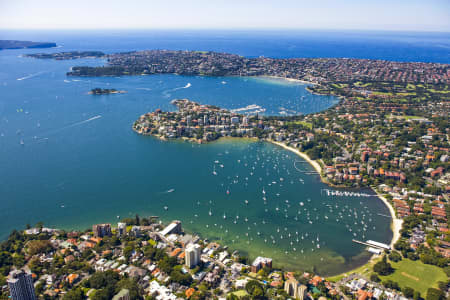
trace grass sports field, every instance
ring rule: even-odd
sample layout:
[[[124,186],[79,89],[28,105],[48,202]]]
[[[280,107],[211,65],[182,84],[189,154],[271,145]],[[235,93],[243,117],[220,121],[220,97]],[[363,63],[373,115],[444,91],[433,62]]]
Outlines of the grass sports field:
[[[426,297],[426,292],[428,288],[433,287],[437,288],[438,281],[447,281],[447,276],[441,268],[431,265],[424,264],[420,261],[413,261],[406,259],[404,259],[398,262],[390,262],[395,271],[394,273],[388,276],[378,276],[384,281],[389,279],[398,283],[401,288],[408,286],[421,293],[422,297]]]

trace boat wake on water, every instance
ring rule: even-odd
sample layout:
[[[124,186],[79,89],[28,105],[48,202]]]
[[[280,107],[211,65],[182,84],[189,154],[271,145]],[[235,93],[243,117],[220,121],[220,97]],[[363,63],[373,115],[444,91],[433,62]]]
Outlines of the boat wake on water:
[[[165,98],[167,98],[171,97],[171,93],[169,92],[173,92],[181,89],[186,89],[191,87],[192,86],[191,83],[187,83],[185,86],[181,87],[174,88],[169,90],[163,91],[162,93]]]
[[[34,74],[30,74],[30,75],[19,78],[16,79],[19,81],[20,81],[32,78],[42,74],[46,72],[42,71]]]
[[[85,120],[81,121],[68,125],[56,129],[50,130],[41,134],[39,135],[41,136],[36,136],[36,135],[32,137],[37,142],[41,142],[45,140],[48,140],[48,137],[44,137],[47,136],[52,135],[60,132],[67,129],[82,125],[89,122],[102,118],[102,115],[97,115],[95,116]]]
[[[187,83],[184,87],[180,87],[172,89],[171,91],[176,91],[177,90],[190,88],[192,86],[191,83]]]
[[[78,122],[75,123],[70,125],[65,126],[59,129],[60,130],[62,130],[77,126],[93,121],[102,117],[101,115],[97,115],[97,116],[92,117],[88,119]]]
[[[174,192],[176,190],[172,188],[173,189],[170,189],[166,191],[161,192],[161,194],[165,194]]]

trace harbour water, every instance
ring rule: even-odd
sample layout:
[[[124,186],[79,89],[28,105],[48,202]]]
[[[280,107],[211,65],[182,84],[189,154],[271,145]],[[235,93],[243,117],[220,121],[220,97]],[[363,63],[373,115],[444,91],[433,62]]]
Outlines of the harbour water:
[[[182,35],[176,37],[172,35],[170,40],[141,40],[141,44],[120,42],[115,35],[103,42],[95,38],[66,37],[55,41],[64,46],[58,49],[10,50],[0,52],[0,234],[3,239],[12,229],[42,221],[49,226],[68,229],[84,229],[97,222],[117,222],[119,217],[158,215],[165,221],[180,219],[187,230],[237,249],[253,258],[258,255],[273,257],[275,265],[289,269],[314,270],[322,274],[334,274],[362,264],[370,257],[363,246],[352,243],[352,239],[389,242],[392,236],[389,226],[388,209],[378,198],[361,195],[333,196],[322,190],[327,188],[304,160],[292,153],[271,144],[247,140],[225,139],[206,145],[194,145],[182,142],[162,142],[154,138],[136,135],[131,129],[132,122],[141,114],[156,109],[173,110],[170,99],[185,98],[230,109],[238,109],[253,104],[265,109],[264,114],[274,115],[318,112],[338,102],[336,98],[309,94],[303,84],[265,78],[218,78],[165,75],[113,78],[69,78],[64,75],[72,65],[97,65],[105,63],[99,60],[58,61],[23,58],[19,54],[43,51],[98,50],[109,52],[151,48],[194,48],[195,37]],[[99,96],[87,95],[88,90],[96,87],[126,90],[126,94]],[[199,48],[224,51],[217,39],[212,42],[205,38]],[[227,52],[240,53],[253,50],[237,47]],[[356,192],[373,194],[365,190]]]

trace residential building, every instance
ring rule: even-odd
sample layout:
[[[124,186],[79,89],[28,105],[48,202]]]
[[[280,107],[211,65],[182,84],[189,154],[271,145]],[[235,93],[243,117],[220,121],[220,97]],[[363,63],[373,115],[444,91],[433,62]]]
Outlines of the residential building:
[[[93,232],[95,237],[98,237],[111,236],[111,224],[95,224],[97,225],[93,225]]]
[[[284,289],[288,295],[294,298],[298,298],[297,297],[298,281],[295,278],[291,278],[287,280],[284,285]]]
[[[302,300],[305,299],[307,288],[305,285],[299,285],[299,282],[293,277],[292,277],[285,282],[284,289],[289,296],[295,298],[293,299],[298,299]]]
[[[10,291],[11,298],[14,300],[33,300],[37,299],[35,293],[32,276],[31,273],[28,273],[22,270],[15,270],[10,273],[7,281]]]
[[[118,236],[122,236],[126,235],[126,223],[119,222],[118,225],[118,230],[117,232]]]
[[[186,247],[185,254],[185,265],[190,268],[195,267],[200,261],[201,249],[199,245],[197,244],[190,244]]]
[[[297,294],[297,299],[302,300],[304,300],[306,298],[307,294],[307,286],[305,285],[301,285],[298,287]]]
[[[251,270],[253,273],[257,273],[260,269],[265,267],[272,268],[272,259],[270,258],[261,257],[257,257],[252,264],[251,269]]]

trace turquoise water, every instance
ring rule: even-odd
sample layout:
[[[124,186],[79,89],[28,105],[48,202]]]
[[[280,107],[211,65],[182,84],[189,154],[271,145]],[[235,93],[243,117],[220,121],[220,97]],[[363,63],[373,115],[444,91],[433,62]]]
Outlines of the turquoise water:
[[[17,57],[24,49],[0,52],[0,236],[4,238],[10,230],[41,221],[51,227],[84,229],[98,222],[116,222],[119,217],[158,215],[165,221],[179,219],[188,231],[195,232],[206,238],[217,240],[252,257],[259,255],[274,257],[274,265],[291,269],[313,269],[322,274],[336,273],[364,263],[369,256],[362,247],[351,242],[352,238],[389,242],[392,235],[388,219],[377,214],[388,214],[388,210],[380,200],[374,197],[328,197],[321,190],[327,187],[316,176],[303,173],[313,169],[296,155],[271,144],[244,140],[227,139],[206,145],[193,145],[182,142],[162,142],[154,138],[139,136],[130,129],[137,116],[155,109],[174,110],[169,103],[172,98],[186,98],[231,109],[256,104],[266,109],[266,114],[275,115],[285,111],[292,113],[309,113],[323,110],[337,102],[337,98],[311,95],[302,84],[264,78],[238,78],[187,77],[170,75],[112,78],[66,78],[65,73],[74,64],[104,64],[102,60],[63,61],[39,60]],[[88,90],[95,87],[123,89],[127,94],[103,96],[87,95]]]

